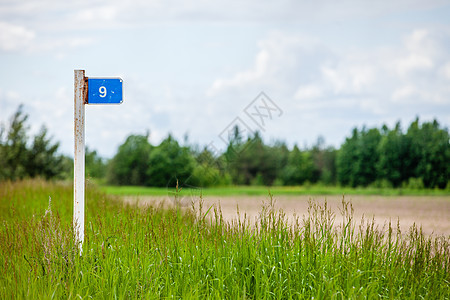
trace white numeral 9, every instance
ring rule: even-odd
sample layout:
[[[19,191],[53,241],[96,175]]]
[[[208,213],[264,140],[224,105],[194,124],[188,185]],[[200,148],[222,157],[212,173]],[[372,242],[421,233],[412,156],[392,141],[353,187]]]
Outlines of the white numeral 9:
[[[105,86],[101,86],[99,89],[100,97],[104,98],[105,96],[106,98],[107,90]]]

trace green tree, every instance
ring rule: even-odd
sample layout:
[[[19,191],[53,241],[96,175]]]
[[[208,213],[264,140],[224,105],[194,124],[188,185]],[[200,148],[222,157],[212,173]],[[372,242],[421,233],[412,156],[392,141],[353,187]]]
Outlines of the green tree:
[[[275,180],[280,178],[281,173],[288,163],[289,155],[289,150],[285,143],[280,141],[276,141],[272,146],[266,146],[266,155],[265,160],[267,165],[265,171],[267,172],[262,174],[264,181],[271,185],[275,182]]]
[[[57,153],[59,147],[59,143],[52,143],[51,139],[45,126],[43,126],[38,134],[33,139],[30,146],[28,142],[28,133],[29,127],[27,123],[28,115],[23,112],[23,107],[21,104],[12,117],[8,129],[2,124],[0,130],[0,180],[15,180],[22,179],[26,177],[35,177],[39,176],[46,179],[57,178],[66,178],[68,169],[65,162],[65,158]]]
[[[381,137],[380,131],[376,128],[368,130],[365,127],[359,132],[357,128],[353,130],[351,138],[347,138],[344,144],[342,145],[337,157],[337,172],[339,182],[344,185],[349,185],[353,187],[360,186],[366,186],[377,179],[377,165],[379,156],[378,147]]]
[[[62,163],[62,170],[58,177],[62,179],[67,179],[65,180],[73,179],[74,175],[74,163],[73,158],[63,155],[61,165]]]
[[[302,151],[295,145],[293,149],[289,154],[287,164],[280,174],[280,177],[284,185],[297,185],[302,184],[311,179],[313,175],[314,169],[314,164],[312,156],[309,151]]]
[[[409,126],[406,136],[410,141],[410,149],[413,161],[412,165],[414,177],[422,179],[425,187],[432,188],[436,187],[445,188],[449,180],[450,166],[450,153],[449,134],[447,129],[442,129],[437,121],[427,122],[420,125],[418,118]]]
[[[355,166],[356,170],[355,179],[356,186],[366,186],[376,181],[377,177],[377,163],[379,159],[379,153],[377,149],[381,139],[380,131],[376,128],[368,129],[364,128],[361,132],[360,138],[357,150],[358,158]]]
[[[235,164],[237,171],[244,176],[244,184],[249,185],[254,183],[258,185],[263,184],[269,185],[268,178],[268,172],[271,167],[270,163],[267,159],[268,157],[265,146],[258,132],[257,131],[253,137],[248,137],[247,141],[245,144],[245,151],[240,152],[235,162]],[[258,180],[255,180],[258,175]]]
[[[99,156],[95,150],[91,150],[87,147],[86,146],[85,155],[85,160],[86,176],[89,177],[99,179],[104,178],[106,175],[106,164],[102,157]]]
[[[28,176],[35,177],[39,176],[48,179],[62,176],[64,169],[63,160],[63,156],[56,153],[59,147],[59,143],[52,143],[51,140],[47,135],[47,128],[43,126],[38,134],[34,137],[32,146],[28,154],[28,159],[26,164]]]
[[[337,156],[336,165],[337,163],[337,175],[339,183],[345,186],[348,185],[352,186],[356,186],[357,179],[356,178],[355,164],[358,160],[358,147],[359,133],[357,128],[354,128],[352,132],[352,136],[346,139],[344,143],[339,150]]]
[[[130,135],[126,140],[119,148],[117,153],[113,158],[108,165],[107,178],[110,183],[122,185],[148,185],[151,183],[148,175],[148,171],[150,164],[150,156],[152,151],[152,147],[148,141],[148,136],[138,135]]]
[[[410,140],[402,133],[400,122],[398,122],[394,128],[390,131],[385,124],[382,128],[382,137],[378,146],[379,158],[377,165],[378,180],[387,180],[395,187],[399,187],[403,182],[408,180],[413,174],[414,167],[410,151]]]
[[[200,187],[218,186],[223,185],[227,185],[231,183],[231,179],[230,175],[226,173],[225,169],[220,157],[216,159],[211,152],[205,147],[196,157],[196,164],[194,168],[192,176],[190,179],[191,184]]]
[[[227,170],[231,176],[234,184],[242,185],[257,184],[272,185],[275,180],[279,175],[280,170],[284,167],[287,161],[288,151],[285,143],[277,142],[272,146],[265,145],[259,133],[257,132],[252,136],[247,137],[247,142],[242,143],[239,135],[235,134],[235,138],[231,141],[224,155],[225,160],[227,163]],[[235,129],[235,133],[239,131]]]
[[[313,159],[314,164],[314,168],[312,178],[308,180],[311,182],[317,182],[319,181],[325,184],[332,184],[336,183],[336,159],[337,151],[332,147],[325,147],[325,141],[323,137],[319,137],[316,143],[310,151]]]
[[[223,155],[222,159],[224,162],[226,167],[226,171],[230,174],[233,184],[242,185],[249,185],[253,177],[251,171],[253,162],[256,158],[252,157],[248,154],[249,146],[253,143],[248,136],[246,142],[243,142],[242,130],[236,125],[233,129],[229,136],[229,143],[227,149]],[[251,149],[253,153],[261,150],[257,146],[258,150]]]
[[[149,157],[149,165],[146,172],[148,179],[148,185],[162,187],[175,185],[178,179],[179,185],[195,185],[196,183],[193,178],[191,178],[196,163],[194,158],[190,151],[190,149],[186,147],[181,147],[177,141],[170,135],[161,143],[161,144],[153,149]]]
[[[0,179],[10,179],[12,180],[21,179],[27,176],[27,166],[26,166],[29,154],[27,146],[27,132],[29,128],[26,122],[29,116],[23,113],[23,106],[20,105],[10,121],[9,130],[2,129],[6,136],[2,139],[0,149],[1,164],[0,169]]]

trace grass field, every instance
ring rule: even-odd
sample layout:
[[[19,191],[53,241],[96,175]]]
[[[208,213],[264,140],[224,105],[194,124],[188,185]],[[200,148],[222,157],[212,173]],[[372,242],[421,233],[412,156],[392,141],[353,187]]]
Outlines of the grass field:
[[[269,190],[273,195],[382,195],[386,196],[411,195],[450,196],[450,190],[428,189],[417,190],[413,189],[375,188],[351,188],[330,186],[313,185],[309,186],[297,186],[293,187],[277,186],[270,187],[258,186],[234,186],[206,188],[186,187],[182,188],[180,194],[184,196],[193,194],[200,195],[200,191],[204,196],[236,196],[240,195],[255,196],[263,196],[267,195]],[[176,190],[173,188],[161,188],[151,187],[129,186],[108,186],[106,185],[99,188],[107,194],[115,195],[158,196],[172,195]]]
[[[263,206],[256,221],[242,217],[232,222],[224,221],[219,206],[203,207],[201,198],[194,209],[151,207],[144,208],[125,204],[121,200],[105,194],[91,185],[87,189],[86,237],[82,257],[78,253],[71,228],[73,197],[72,187],[39,181],[27,181],[14,183],[0,183],[0,210],[2,222],[0,230],[0,299],[23,298],[95,298],[130,298],[237,299],[242,298],[265,299],[358,299],[362,298],[429,299],[446,299],[450,297],[450,237],[425,236],[416,226],[405,232],[399,231],[397,224],[391,224],[384,230],[377,229],[372,220],[355,221],[351,204],[343,202],[340,215],[335,216],[325,203],[310,202],[307,215],[288,226],[284,213],[275,211],[270,200]]]

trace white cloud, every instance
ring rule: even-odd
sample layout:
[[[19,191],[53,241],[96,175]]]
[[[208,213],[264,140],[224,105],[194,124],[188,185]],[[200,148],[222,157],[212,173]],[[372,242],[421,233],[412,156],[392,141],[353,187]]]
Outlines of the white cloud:
[[[242,88],[262,79],[266,75],[270,59],[270,55],[268,51],[264,49],[259,52],[256,57],[254,66],[252,69],[239,72],[232,78],[228,79],[218,79],[213,82],[212,87],[208,90],[206,94],[208,97],[212,97],[224,90],[231,88]]]
[[[259,86],[269,89],[283,88],[295,99],[299,100],[344,95],[364,94],[376,83],[378,68],[377,62],[372,62],[375,57],[356,53],[340,56],[330,51],[328,46],[315,39],[298,35],[279,32],[272,32],[268,37],[258,43],[260,50],[256,55],[254,64],[251,68],[240,71],[230,78],[219,78],[214,81],[207,93],[208,96],[214,96],[234,90],[243,90],[255,86]]]
[[[403,58],[399,58],[397,62],[397,69],[399,74],[403,76],[405,76],[409,73],[418,70],[424,70],[431,69],[433,66],[433,62],[430,58],[430,57],[423,55],[419,55],[415,53],[410,53],[407,57]]]
[[[258,44],[259,50],[255,57],[254,63],[252,67],[246,70],[240,71],[230,78],[220,78],[215,80],[207,92],[208,97],[215,96],[228,90],[238,90],[254,88],[258,87],[267,89],[276,88],[286,88],[292,81],[299,82],[293,75],[303,73],[303,76],[309,76],[306,73],[309,65],[316,59],[316,54],[323,50],[317,47],[317,42],[315,39],[299,35],[288,34],[278,31],[271,31],[266,39],[261,40]]]
[[[322,96],[322,92],[319,86],[311,84],[312,85],[303,85],[299,87],[294,96],[294,98],[300,100],[309,99],[313,99],[318,98]]]
[[[50,37],[38,36],[36,32],[27,28],[24,26],[16,25],[4,22],[0,22],[0,51],[7,52],[18,52],[22,53],[39,52],[75,48],[85,46],[93,43],[93,38],[89,37],[65,36],[56,38]],[[54,55],[57,56],[63,57],[63,54],[59,53]]]
[[[403,44],[404,44],[404,48],[400,50],[392,64],[399,75],[406,78],[410,75],[414,73],[428,71],[432,70],[436,66],[436,62],[440,60],[442,55],[445,55],[442,50],[436,37],[426,29],[417,29],[405,37]]]
[[[450,62],[448,62],[444,64],[441,68],[439,72],[440,72],[440,76],[441,75],[445,78],[450,81]]]
[[[23,26],[16,25],[4,22],[0,22],[0,50],[7,51],[7,52],[14,51],[22,51],[27,49],[35,38],[35,32]]]
[[[347,79],[340,73],[338,69],[324,66],[321,69],[324,81],[322,84],[324,83],[331,86],[334,93],[334,94],[338,94],[344,91],[347,86],[348,86],[347,81]]]
[[[392,99],[396,102],[407,102],[404,100],[407,100],[414,96],[418,95],[418,91],[416,87],[412,85],[407,85],[398,88],[393,91],[392,95]]]
[[[77,16],[86,21],[99,23],[97,17],[101,20],[111,21],[115,20],[123,23],[144,24],[152,24],[156,22],[177,21],[195,21],[221,22],[228,21],[251,22],[310,21],[331,23],[357,17],[366,19],[406,10],[414,11],[422,9],[430,9],[441,6],[446,5],[446,0],[399,0],[394,2],[387,0],[374,1],[370,2],[353,0],[346,0],[337,2],[333,0],[321,0],[315,1],[299,0],[261,1],[253,0],[247,1],[233,0],[211,1],[185,0],[181,1],[141,0],[98,0],[94,1],[84,0],[72,1],[42,0],[38,2],[34,0],[22,0],[20,1],[3,1],[0,5],[0,18],[23,17],[30,22],[41,20],[44,15],[48,22],[54,22],[61,16],[68,22],[81,19],[68,19],[67,16]],[[77,23],[67,24],[60,25],[77,27]],[[114,25],[114,21],[109,24]]]
[[[21,95],[17,91],[9,90],[5,90],[0,88],[0,124],[3,123],[7,122],[12,115],[21,103]]]
[[[229,78],[216,79],[209,90],[209,95],[223,95],[237,91],[241,92],[257,84],[267,90],[276,90],[282,86],[284,95],[293,102],[300,102],[295,106],[302,112],[321,111],[332,108],[337,112],[353,117],[358,115],[385,118],[392,114],[399,114],[399,107],[405,113],[419,114],[425,109],[439,111],[438,107],[450,103],[450,89],[447,81],[450,75],[450,62],[439,67],[438,61],[449,61],[450,54],[442,50],[450,40],[450,36],[428,30],[419,29],[413,31],[400,41],[400,46],[381,46],[370,51],[354,49],[344,54],[330,51],[319,51],[332,48],[316,39],[313,44],[303,37],[279,32],[272,34],[259,43],[260,48],[252,68],[240,71]],[[426,76],[420,72],[427,72]],[[288,83],[285,87],[281,83]],[[295,85],[297,89],[290,89]]]
[[[107,22],[115,20],[120,12],[119,11],[119,7],[110,4],[108,5],[104,5],[96,7],[92,7],[81,10],[75,14],[74,19],[78,19],[82,25],[85,21],[90,23],[95,22]]]
[[[77,37],[66,37],[58,39],[41,39],[32,45],[30,47],[30,51],[37,52],[65,51],[69,49],[74,48],[84,47],[90,45],[94,43],[94,39],[90,37]],[[64,58],[64,53],[58,53],[54,56],[59,59]]]
[[[398,73],[402,76],[406,76],[410,73],[416,71],[431,69],[434,65],[432,58],[434,56],[435,50],[429,38],[429,33],[425,30],[416,30],[410,35],[406,37],[405,42],[405,46],[404,57],[399,57],[395,64]]]

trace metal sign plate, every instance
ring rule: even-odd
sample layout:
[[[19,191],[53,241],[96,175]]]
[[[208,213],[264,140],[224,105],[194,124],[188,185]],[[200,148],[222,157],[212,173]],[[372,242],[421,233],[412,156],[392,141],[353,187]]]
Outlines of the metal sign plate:
[[[88,89],[87,104],[121,104],[123,101],[123,80],[120,78],[88,78]]]

